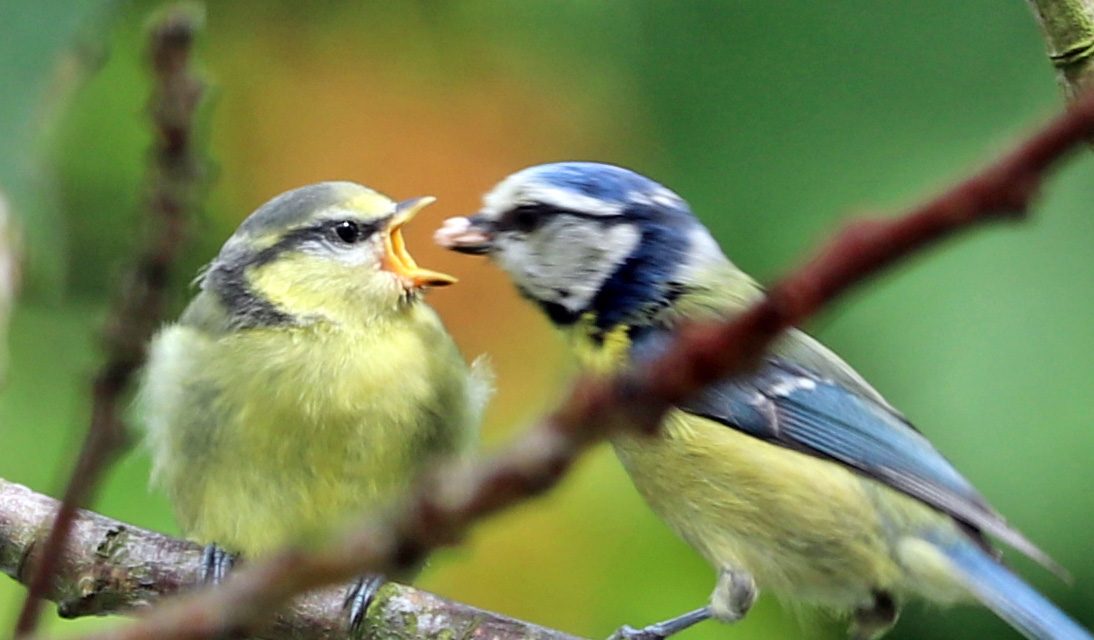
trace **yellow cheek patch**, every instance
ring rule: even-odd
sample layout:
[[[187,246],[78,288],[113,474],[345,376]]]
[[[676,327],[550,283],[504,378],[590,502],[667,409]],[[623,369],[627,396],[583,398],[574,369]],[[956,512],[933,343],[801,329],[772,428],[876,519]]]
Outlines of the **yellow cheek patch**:
[[[348,312],[352,309],[356,296],[346,295],[359,287],[360,274],[353,269],[329,260],[303,254],[284,253],[274,261],[249,271],[248,280],[256,294],[293,316],[305,316],[316,313],[337,311]]]

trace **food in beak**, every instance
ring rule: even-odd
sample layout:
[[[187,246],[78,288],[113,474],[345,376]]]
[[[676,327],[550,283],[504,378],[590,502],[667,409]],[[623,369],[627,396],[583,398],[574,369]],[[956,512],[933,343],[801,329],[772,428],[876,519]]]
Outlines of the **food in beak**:
[[[479,255],[487,253],[491,250],[493,243],[492,235],[476,226],[470,218],[461,216],[447,219],[434,235],[434,242],[442,247],[459,252]]]
[[[453,276],[419,267],[407,250],[401,229],[407,223],[422,209],[435,201],[434,197],[422,197],[398,203],[383,236],[384,250],[383,268],[401,277],[410,288],[450,285],[458,281]]]

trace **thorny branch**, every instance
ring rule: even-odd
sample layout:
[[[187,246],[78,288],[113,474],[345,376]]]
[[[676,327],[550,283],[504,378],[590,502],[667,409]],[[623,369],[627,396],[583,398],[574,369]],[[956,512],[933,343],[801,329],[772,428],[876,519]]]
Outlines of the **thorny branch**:
[[[63,618],[145,610],[161,597],[199,584],[202,571],[202,546],[155,533],[90,512],[77,511],[66,552],[58,562],[52,598],[58,602],[58,611]],[[579,640],[574,637],[452,601],[406,586],[390,583],[383,586],[368,608],[368,637],[400,639],[434,637],[492,638],[496,640]],[[44,533],[40,525],[57,508],[54,500],[26,488],[0,480],[0,570],[16,577],[22,557]],[[333,640],[345,637],[344,602],[346,588],[318,590],[294,600],[258,638],[269,640]]]
[[[92,385],[92,415],[85,438],[48,536],[25,565],[24,576],[29,576],[28,593],[15,628],[16,637],[32,633],[37,624],[42,598],[49,595],[51,583],[79,506],[88,502],[110,462],[125,445],[125,432],[119,413],[121,398],[138,366],[143,362],[145,346],[163,316],[164,294],[170,270],[180,250],[187,215],[191,208],[200,172],[192,145],[193,116],[203,94],[203,83],[189,72],[190,50],[199,24],[195,12],[174,7],[153,25],[149,38],[149,61],[153,72],[154,88],[149,108],[155,132],[145,206],[151,229],[105,327],[104,343],[107,356]]]
[[[432,548],[457,543],[475,521],[553,487],[582,451],[613,429],[655,429],[667,408],[713,381],[747,371],[783,329],[802,322],[840,294],[906,256],[980,223],[1021,217],[1048,169],[1094,133],[1094,93],[1088,93],[1009,153],[974,176],[897,218],[851,223],[811,260],[774,286],[766,298],[734,320],[680,329],[669,351],[646,367],[612,379],[580,380],[566,402],[499,454],[468,466],[443,470],[421,482],[403,504],[383,517],[372,517],[350,534],[314,552],[287,550],[233,573],[220,588],[184,596],[165,604],[135,623],[84,638],[141,639],[209,638],[229,633],[254,633],[266,617],[296,594],[369,572],[390,573],[413,564]]]

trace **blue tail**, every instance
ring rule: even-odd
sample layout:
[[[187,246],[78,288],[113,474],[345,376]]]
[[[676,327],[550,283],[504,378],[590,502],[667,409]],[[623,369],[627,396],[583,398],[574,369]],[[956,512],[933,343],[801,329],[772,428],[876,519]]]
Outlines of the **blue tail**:
[[[970,591],[986,606],[1031,640],[1094,640],[1090,634],[1040,594],[980,548],[963,541],[957,544],[940,545],[940,548],[951,561]]]

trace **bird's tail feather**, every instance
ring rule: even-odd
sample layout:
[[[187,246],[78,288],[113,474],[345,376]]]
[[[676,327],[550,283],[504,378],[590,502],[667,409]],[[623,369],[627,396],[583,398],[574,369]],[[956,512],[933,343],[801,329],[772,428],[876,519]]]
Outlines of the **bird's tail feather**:
[[[940,549],[950,561],[968,590],[986,606],[1031,640],[1094,640],[1090,633],[1081,627],[1053,604],[978,546],[964,542],[941,546]]]

